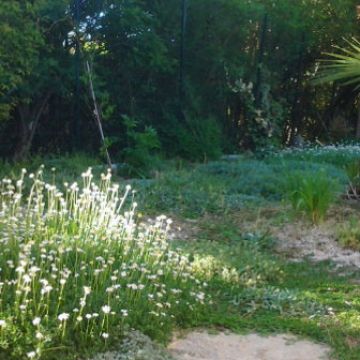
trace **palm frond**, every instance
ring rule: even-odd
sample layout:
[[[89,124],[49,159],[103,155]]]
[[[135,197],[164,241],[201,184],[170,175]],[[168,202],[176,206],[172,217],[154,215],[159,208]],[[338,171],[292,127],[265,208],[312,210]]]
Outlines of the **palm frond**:
[[[336,46],[334,47],[339,51],[332,53],[324,53],[329,57],[328,59],[320,60],[320,69],[313,81],[314,84],[320,84],[338,81],[343,85],[357,85],[356,88],[360,87],[360,41],[354,38],[345,41],[349,44],[349,49]]]

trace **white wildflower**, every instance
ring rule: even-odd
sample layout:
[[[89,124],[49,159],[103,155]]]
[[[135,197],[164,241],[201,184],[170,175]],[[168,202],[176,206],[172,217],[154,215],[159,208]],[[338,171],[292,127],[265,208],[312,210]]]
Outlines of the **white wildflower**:
[[[32,324],[35,326],[38,326],[40,323],[41,322],[41,318],[40,317],[36,317],[32,320]]]
[[[59,321],[66,321],[68,320],[70,315],[67,313],[63,313],[59,315],[58,318]]]
[[[29,352],[27,353],[27,357],[30,359],[32,359],[36,357],[36,352],[34,351]]]
[[[101,308],[104,313],[104,314],[108,314],[112,311],[111,310],[110,306],[106,305],[103,305],[105,306],[101,306],[103,307]]]

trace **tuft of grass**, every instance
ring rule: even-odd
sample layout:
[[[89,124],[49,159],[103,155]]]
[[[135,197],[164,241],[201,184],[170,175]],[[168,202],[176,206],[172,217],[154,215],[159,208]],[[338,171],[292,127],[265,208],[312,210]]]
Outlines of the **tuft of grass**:
[[[317,224],[323,220],[331,204],[335,201],[338,185],[323,172],[319,172],[318,174],[312,175],[297,173],[292,175],[287,178],[287,196],[294,210],[304,212],[311,221],[315,224]]]
[[[348,196],[353,197],[359,197],[360,193],[360,161],[358,160],[357,160],[350,163],[345,166],[345,171],[348,178],[349,185],[348,186]]]
[[[347,222],[339,226],[337,232],[337,239],[340,245],[346,248],[349,248],[353,250],[360,251],[360,224],[358,219],[354,218]]]

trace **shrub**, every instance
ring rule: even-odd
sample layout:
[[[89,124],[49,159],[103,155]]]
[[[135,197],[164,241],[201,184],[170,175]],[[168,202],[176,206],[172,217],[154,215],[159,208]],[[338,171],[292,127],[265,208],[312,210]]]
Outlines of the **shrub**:
[[[194,114],[184,113],[185,120],[184,123],[175,123],[173,131],[174,142],[172,146],[176,148],[176,152],[181,156],[192,161],[205,161],[215,159],[220,157],[222,152],[222,133],[221,128],[217,120],[212,117],[205,118],[197,116]]]
[[[335,195],[337,188],[336,183],[330,179],[325,173],[321,172],[317,174],[305,174],[300,172],[288,177],[287,182],[287,196],[294,210],[304,212],[311,220],[315,224],[316,224],[323,220],[331,204],[335,199]]]
[[[90,170],[83,174],[83,184],[65,184],[63,190],[42,181],[42,169],[35,174],[26,175],[25,169],[17,183],[5,178],[0,185],[0,359],[7,359],[57,359],[72,351],[86,353],[95,348],[100,348],[122,336],[126,328],[133,328],[157,338],[166,337],[175,323],[184,322],[191,319],[204,302],[204,295],[201,284],[191,275],[191,267],[186,257],[169,249],[166,240],[166,232],[170,222],[164,216],[158,217],[154,226],[135,225],[135,214],[136,204],[126,200],[131,190],[129,186],[121,193],[119,186],[111,184],[111,174],[103,175],[99,185],[94,184]]]
[[[159,161],[158,157],[154,154],[160,150],[161,146],[156,130],[151,127],[146,127],[142,132],[137,129],[138,124],[136,120],[126,116],[123,116],[123,120],[127,130],[128,146],[122,151],[122,155],[126,163],[129,167],[129,175],[135,175],[145,177],[149,176],[150,171],[155,168]]]

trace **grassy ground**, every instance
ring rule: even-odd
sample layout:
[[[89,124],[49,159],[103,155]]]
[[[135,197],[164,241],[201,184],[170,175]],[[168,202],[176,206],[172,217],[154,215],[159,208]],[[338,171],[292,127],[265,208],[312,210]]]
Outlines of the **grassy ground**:
[[[343,150],[337,154],[331,151],[318,154],[310,151],[269,156],[261,160],[244,156],[236,161],[221,161],[200,165],[167,165],[151,179],[125,179],[118,174],[114,180],[123,186],[130,182],[137,191],[136,200],[139,204],[140,214],[145,217],[161,213],[174,216],[181,222],[191,218],[199,228],[192,241],[174,241],[171,246],[189,255],[198,278],[208,283],[207,290],[213,300],[206,312],[201,312],[191,320],[179,321],[178,328],[205,327],[219,329],[225,328],[237,332],[257,331],[261,333],[290,332],[329,344],[332,348],[336,359],[360,359],[360,273],[355,269],[336,270],[332,262],[312,263],[305,259],[300,262],[291,262],[282,254],[277,253],[275,245],[277,240],[268,235],[269,226],[287,224],[293,220],[294,215],[285,204],[286,182],[291,174],[298,173],[315,178],[320,171],[335,181],[337,194],[333,206],[343,206],[340,194],[346,186],[346,177],[343,167],[344,163],[359,157],[359,152]],[[59,160],[53,159],[44,160],[47,167],[57,167],[57,183],[74,181],[86,166],[99,164],[83,155]],[[0,174],[15,177],[23,165],[34,169],[41,164],[41,159],[36,159],[32,164],[21,164],[15,167],[4,163],[0,170]],[[256,224],[255,231],[249,232],[243,223]],[[96,167],[95,172],[101,172],[101,168]]]
[[[197,325],[207,327],[231,329],[236,332],[256,331],[261,333],[290,332],[329,344],[332,348],[336,359],[360,359],[360,341],[359,337],[360,325],[360,289],[358,281],[360,273],[350,270],[337,274],[330,262],[316,264],[305,261],[298,263],[289,262],[280,255],[274,255],[271,238],[263,237],[249,238],[241,234],[234,223],[228,222],[225,228],[222,223],[214,225],[198,236],[204,238],[197,242],[176,244],[194,255],[194,259],[205,259],[209,262],[216,262],[218,267],[217,278],[210,281],[210,291],[216,300],[212,310],[206,318],[200,320]],[[240,283],[234,280],[224,278],[221,274],[224,266],[236,269],[242,276]]]

